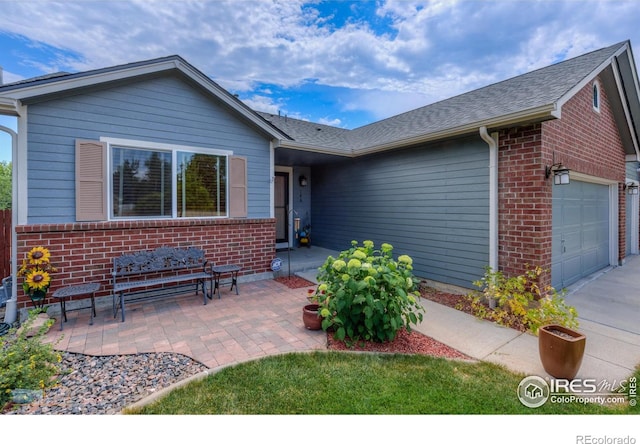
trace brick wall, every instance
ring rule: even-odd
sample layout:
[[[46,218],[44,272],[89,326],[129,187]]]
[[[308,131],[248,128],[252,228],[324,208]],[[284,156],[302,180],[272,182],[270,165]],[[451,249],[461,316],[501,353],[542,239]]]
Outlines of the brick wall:
[[[593,110],[591,82],[563,105],[561,118],[527,126],[502,130],[499,135],[499,268],[508,275],[521,274],[526,268],[526,264],[550,269],[552,250],[552,202],[553,178],[545,179],[545,167],[559,161],[572,171],[618,182],[621,195],[619,202],[619,229],[620,259],[624,258],[625,228],[625,199],[621,189],[625,176],[625,155],[605,89],[601,88],[601,108],[599,113]]]
[[[204,249],[208,260],[219,265],[235,263],[243,265],[240,276],[271,271],[271,262],[275,255],[275,219],[189,219],[178,220],[119,221],[109,222],[58,224],[45,224],[17,226],[17,252],[20,263],[30,249],[36,246],[42,246],[50,249],[52,265],[57,268],[49,292],[49,296],[58,288],[92,281],[101,283],[101,290],[96,296],[110,295],[112,259],[123,253],[165,246],[181,247],[194,246]],[[31,308],[30,299],[18,288],[18,308]],[[57,302],[48,297],[46,304]]]
[[[541,160],[542,138],[542,124],[536,124],[501,131],[499,137],[498,193],[499,197],[498,240],[498,254],[499,268],[507,275],[522,274],[526,269],[526,265],[549,267],[551,262],[551,183],[544,177],[544,167]]]

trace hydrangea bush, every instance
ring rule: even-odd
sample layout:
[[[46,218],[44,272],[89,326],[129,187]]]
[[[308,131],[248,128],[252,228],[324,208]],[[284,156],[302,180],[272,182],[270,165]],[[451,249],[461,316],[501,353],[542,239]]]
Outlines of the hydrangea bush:
[[[316,290],[316,298],[321,307],[318,314],[323,318],[322,327],[325,331],[331,329],[338,340],[362,340],[379,342],[392,341],[402,327],[411,332],[411,324],[415,325],[422,321],[424,308],[419,303],[418,281],[413,276],[412,258],[407,255],[400,255],[395,261],[392,254],[393,246],[387,243],[381,244],[380,249],[376,249],[372,241],[367,240],[360,245],[354,240],[350,249],[341,252],[337,258],[330,256],[320,268],[317,277],[319,284]]]

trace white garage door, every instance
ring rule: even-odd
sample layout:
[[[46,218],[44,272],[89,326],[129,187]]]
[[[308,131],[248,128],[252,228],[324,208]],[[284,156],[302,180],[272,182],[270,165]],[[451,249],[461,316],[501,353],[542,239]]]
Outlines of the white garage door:
[[[553,198],[552,285],[559,290],[609,265],[609,189],[607,185],[596,184],[572,180],[569,185],[553,185]]]

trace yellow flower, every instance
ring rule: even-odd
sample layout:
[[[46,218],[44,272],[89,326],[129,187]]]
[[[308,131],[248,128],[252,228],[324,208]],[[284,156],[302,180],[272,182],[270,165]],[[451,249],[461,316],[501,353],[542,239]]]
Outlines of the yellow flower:
[[[51,280],[50,276],[48,272],[35,269],[28,273],[25,279],[27,284],[31,290],[42,290],[47,289],[49,285]]]
[[[402,255],[398,257],[398,261],[407,265],[412,265],[412,260],[410,256],[406,255]]]
[[[356,259],[351,259],[348,263],[348,268],[360,268],[362,264],[360,260]]]
[[[27,255],[30,264],[44,264],[49,263],[50,257],[50,252],[44,247],[39,246],[33,248]]]
[[[336,260],[332,265],[333,269],[334,269],[337,271],[341,271],[346,265],[346,263],[342,260]]]
[[[406,287],[407,289],[411,289],[412,288],[414,284],[412,279],[411,277],[407,277],[406,280]]]
[[[367,258],[367,256],[364,252],[360,250],[355,250],[352,256],[352,257],[360,260],[363,260]]]

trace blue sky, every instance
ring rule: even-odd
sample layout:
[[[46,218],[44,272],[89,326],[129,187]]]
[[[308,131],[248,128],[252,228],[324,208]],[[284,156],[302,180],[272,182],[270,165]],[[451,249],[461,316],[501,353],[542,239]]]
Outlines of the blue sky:
[[[62,2],[39,0],[0,0],[0,62],[6,83],[57,71],[75,72],[178,54],[255,109],[347,128],[354,128],[624,40],[630,40],[634,49],[640,46],[640,8],[636,0],[549,0],[371,1],[309,2],[293,0],[281,1],[231,1],[69,0]],[[0,132],[0,161],[10,159],[9,137]],[[0,125],[16,128],[12,120],[0,116]]]

